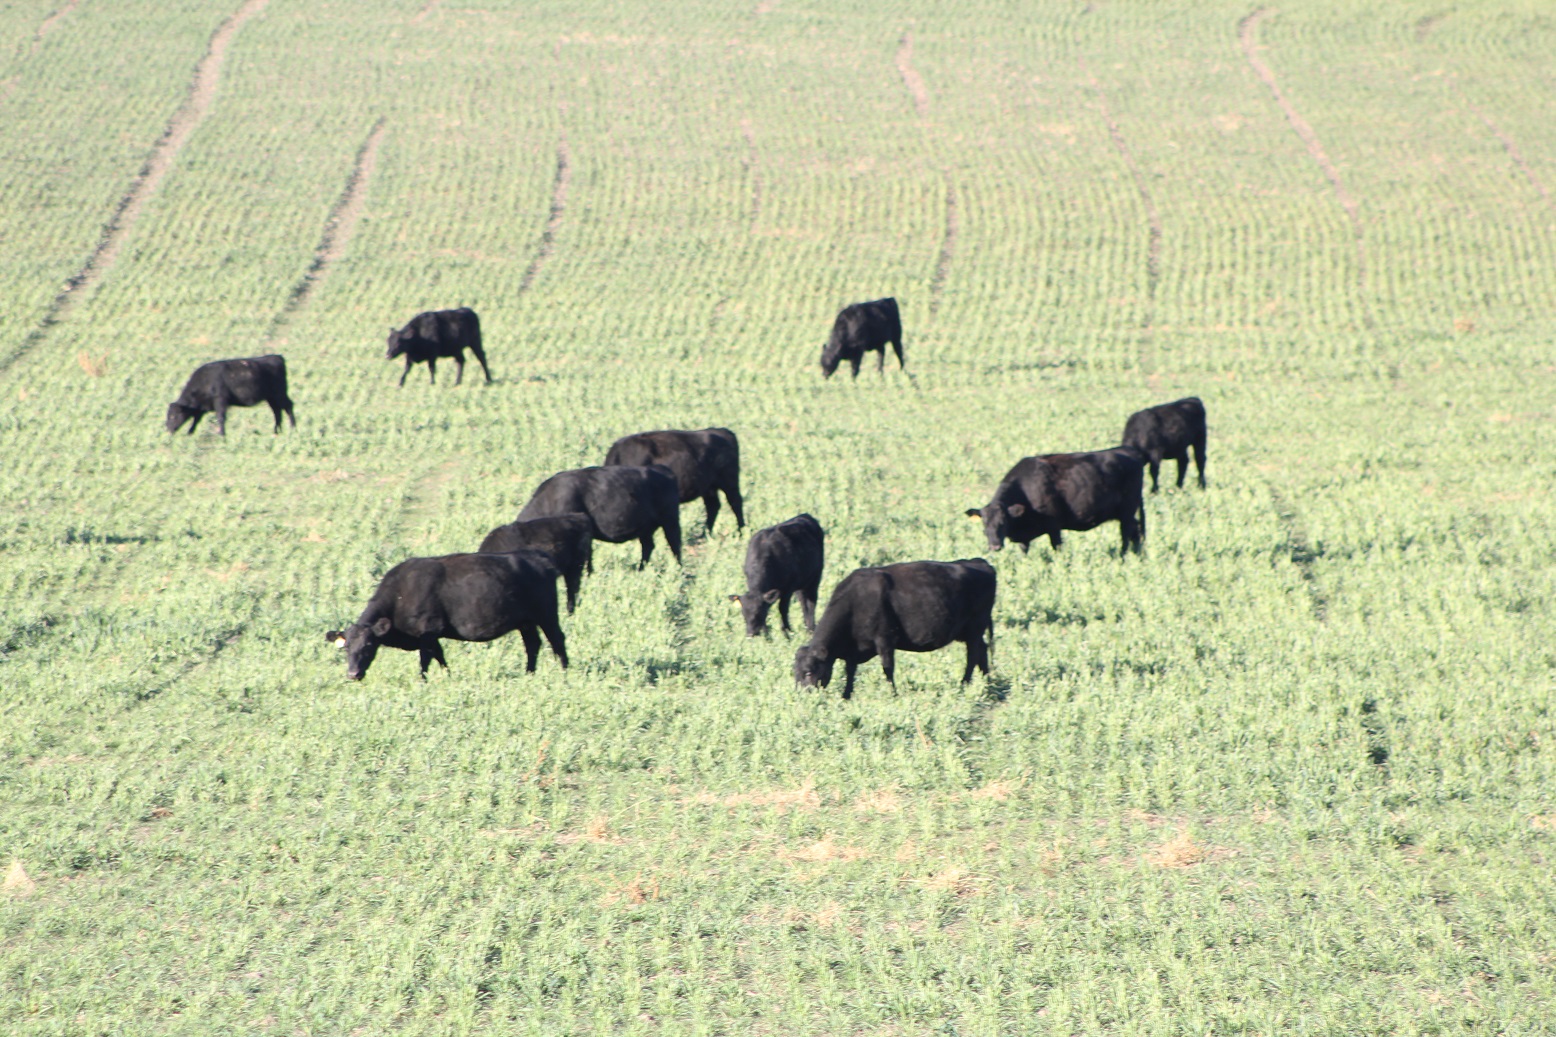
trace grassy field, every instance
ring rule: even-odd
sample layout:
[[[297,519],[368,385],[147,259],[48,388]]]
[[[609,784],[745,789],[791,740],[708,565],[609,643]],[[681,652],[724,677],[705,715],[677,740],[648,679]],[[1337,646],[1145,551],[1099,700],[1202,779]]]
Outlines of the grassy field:
[[[1542,2],[1207,4],[745,4],[23,0],[0,8],[0,228],[0,870],[0,1030],[8,1034],[687,1033],[858,1034],[1547,1033],[1556,1028],[1556,548],[1556,128],[1556,18]],[[451,669],[418,681],[414,654],[385,651],[359,685],[321,634],[356,617],[384,571],[407,556],[471,550],[553,471],[600,462],[613,438],[637,430],[725,425],[740,435],[748,516],[758,528],[809,510],[829,532],[824,594],[854,566],[982,553],[982,530],[964,517],[1021,455],[1113,445],[1131,410],[1193,393],[1210,413],[1209,485],[1149,497],[1145,554],[1119,561],[1114,527],[1000,555],[993,675],[959,686],[962,651],[899,656],[895,695],[870,663],[851,702],[793,687],[793,639],[745,640],[736,607],[746,537],[685,507],[686,565],[603,544],[566,631],[573,668],[524,674],[520,640],[445,645]],[[274,351],[287,356],[299,427],[273,437],[266,409],[231,412],[226,435],[167,436],[162,413],[199,362]],[[419,310],[466,305],[480,312],[495,380],[409,377],[382,359],[384,335]],[[908,369],[821,379],[817,356],[839,306],[890,293],[902,304]]]

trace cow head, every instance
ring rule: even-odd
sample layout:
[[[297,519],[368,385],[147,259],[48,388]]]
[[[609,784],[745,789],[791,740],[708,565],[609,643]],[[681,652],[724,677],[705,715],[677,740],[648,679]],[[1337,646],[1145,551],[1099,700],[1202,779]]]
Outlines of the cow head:
[[[824,346],[821,356],[820,363],[824,378],[830,378],[837,368],[842,358],[840,346],[834,341],[830,341]]]
[[[343,631],[337,630],[327,632],[325,636],[327,641],[345,650],[347,658],[347,677],[351,680],[361,680],[372,663],[382,639],[392,628],[392,620],[388,617],[381,617],[372,624],[353,623]]]
[[[796,683],[802,687],[826,687],[831,680],[834,661],[824,648],[806,644],[797,649],[794,665],[794,676]]]
[[[740,606],[745,623],[747,637],[754,637],[767,632],[767,619],[770,607],[779,600],[780,592],[774,588],[758,594],[749,593],[729,596],[731,601]]]
[[[169,405],[166,417],[166,428],[169,433],[174,433],[187,421],[201,413],[198,409],[187,407],[176,401]]]
[[[402,355],[406,351],[405,340],[408,337],[403,329],[399,330],[391,329],[387,339],[387,346],[386,359],[392,360]]]
[[[1009,532],[1010,520],[1026,514],[1027,506],[1018,502],[1005,505],[996,500],[980,509],[970,507],[966,512],[967,517],[982,520],[990,551],[1001,551]]]

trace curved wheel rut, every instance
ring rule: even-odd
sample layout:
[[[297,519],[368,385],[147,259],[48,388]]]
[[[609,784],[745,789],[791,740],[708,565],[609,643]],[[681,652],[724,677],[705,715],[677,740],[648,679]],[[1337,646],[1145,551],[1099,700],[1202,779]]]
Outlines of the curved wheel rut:
[[[522,276],[517,293],[524,293],[530,288],[554,249],[556,237],[564,219],[568,190],[571,177],[571,157],[568,142],[564,135],[558,145],[552,195],[548,219],[536,254]]]

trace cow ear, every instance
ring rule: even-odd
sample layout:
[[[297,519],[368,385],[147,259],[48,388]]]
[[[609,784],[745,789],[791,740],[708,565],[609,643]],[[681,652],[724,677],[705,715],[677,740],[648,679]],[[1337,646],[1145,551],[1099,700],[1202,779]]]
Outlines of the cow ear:
[[[1027,509],[1025,505],[1018,503],[1009,505],[1007,509],[1008,514],[1013,517],[1018,517],[1025,513]]]
[[[975,508],[968,508],[965,513],[968,518],[981,518],[981,509]]]
[[[392,619],[387,617],[381,617],[373,623],[371,629],[374,635],[381,638],[389,633],[393,626]]]
[[[769,604],[777,603],[781,593],[775,589],[769,589],[762,594],[762,599]]]
[[[333,644],[337,647],[344,647],[345,643],[344,632],[339,630],[330,630],[324,635],[327,642]]]

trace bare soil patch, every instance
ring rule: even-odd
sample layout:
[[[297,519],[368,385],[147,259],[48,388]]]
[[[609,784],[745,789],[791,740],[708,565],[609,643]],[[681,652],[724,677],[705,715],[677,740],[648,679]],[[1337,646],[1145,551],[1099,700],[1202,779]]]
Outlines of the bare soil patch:
[[[563,222],[571,173],[570,149],[565,135],[558,146],[552,196],[548,220],[536,254],[523,276],[517,291],[522,293],[528,290],[554,249],[556,236]]]

